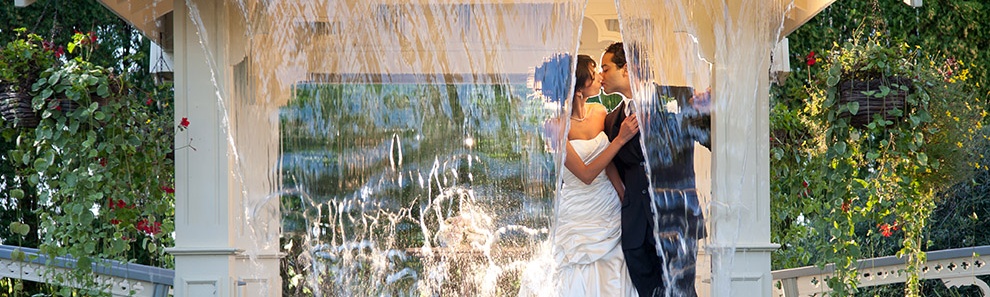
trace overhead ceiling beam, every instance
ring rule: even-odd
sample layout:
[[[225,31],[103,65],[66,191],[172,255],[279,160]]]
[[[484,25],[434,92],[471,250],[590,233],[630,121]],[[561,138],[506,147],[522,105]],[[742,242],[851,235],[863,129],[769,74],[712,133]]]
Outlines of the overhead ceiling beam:
[[[172,11],[173,7],[174,1],[160,0],[133,0],[129,1],[111,0],[98,0],[101,4],[112,11],[130,24],[136,27],[140,32],[151,40],[158,41],[160,34],[163,30],[161,21],[161,17]]]

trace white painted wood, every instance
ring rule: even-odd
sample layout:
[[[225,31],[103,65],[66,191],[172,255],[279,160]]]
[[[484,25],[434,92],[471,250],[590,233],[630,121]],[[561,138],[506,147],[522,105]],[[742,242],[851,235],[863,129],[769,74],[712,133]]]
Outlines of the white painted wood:
[[[974,285],[980,289],[984,296],[990,296],[990,289],[985,282],[980,281],[977,276],[990,275],[990,267],[988,263],[990,259],[990,246],[975,247],[927,252],[928,261],[921,267],[920,279],[941,279],[947,288]],[[834,268],[830,265],[823,269],[813,266],[782,270],[773,272],[774,276],[773,297],[789,297],[822,296],[832,291],[825,285],[825,280],[833,275]],[[904,259],[892,256],[859,260],[858,265],[859,287],[866,287],[907,282],[907,275],[902,271],[906,268]]]
[[[244,36],[242,16],[233,7],[222,1],[197,0],[193,1],[176,0],[174,19],[175,85],[176,123],[186,117],[190,124],[187,130],[176,132],[176,148],[180,148],[176,153],[176,246],[167,250],[176,257],[176,296],[281,296],[278,244],[280,218],[277,196],[269,195],[268,181],[275,169],[275,157],[264,154],[278,151],[278,120],[263,112],[250,112],[264,109],[266,100],[259,99],[250,66],[245,64],[245,43],[250,39]],[[284,96],[288,93],[270,93],[265,95]]]

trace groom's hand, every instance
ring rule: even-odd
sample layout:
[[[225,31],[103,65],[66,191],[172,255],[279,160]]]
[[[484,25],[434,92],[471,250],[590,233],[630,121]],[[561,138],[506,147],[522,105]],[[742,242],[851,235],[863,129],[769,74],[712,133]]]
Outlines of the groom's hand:
[[[639,125],[635,114],[631,114],[631,115],[625,118],[621,125],[619,133],[617,137],[620,141],[624,144],[634,137],[635,135],[639,133]]]

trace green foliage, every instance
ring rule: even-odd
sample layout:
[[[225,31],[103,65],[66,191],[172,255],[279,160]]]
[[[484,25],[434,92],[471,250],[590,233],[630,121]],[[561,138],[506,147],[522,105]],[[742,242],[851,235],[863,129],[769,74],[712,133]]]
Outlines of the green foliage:
[[[836,264],[836,276],[825,281],[837,296],[857,294],[856,259],[889,255],[892,249],[907,260],[908,281],[904,293],[915,297],[921,293],[918,276],[924,255],[926,225],[935,206],[936,194],[961,181],[968,181],[976,169],[986,170],[985,160],[976,157],[982,150],[986,135],[981,127],[986,114],[985,101],[975,96],[968,66],[951,58],[922,52],[921,48],[899,43],[896,39],[876,34],[868,40],[848,42],[830,52],[823,64],[807,62],[809,81],[791,80],[773,91],[774,103],[771,119],[771,174],[773,198],[773,239],[785,245],[774,258],[777,269],[811,264]],[[879,101],[901,91],[906,91],[904,108],[894,108],[872,116],[866,124],[853,124],[849,118],[864,111],[860,101],[840,101],[839,84],[846,80],[862,80],[894,77],[911,78],[911,84],[890,82],[870,90],[856,90],[864,97]]]
[[[37,128],[6,127],[3,131],[4,148],[4,181],[17,188],[4,199],[16,202],[14,210],[24,218],[7,218],[5,242],[26,242],[51,256],[72,256],[79,263],[70,275],[49,275],[55,282],[75,282],[87,289],[59,288],[58,295],[102,295],[109,285],[96,282],[89,263],[96,263],[100,258],[168,267],[172,265],[171,256],[164,253],[164,247],[173,245],[174,215],[174,165],[168,155],[172,153],[174,126],[170,103],[172,96],[171,85],[165,84],[155,88],[140,75],[117,75],[109,68],[88,61],[100,45],[95,34],[77,32],[68,46],[69,53],[46,69],[34,70],[21,77],[32,77],[26,89],[32,96],[32,108],[43,118]],[[18,282],[14,291],[17,295],[38,292]],[[19,39],[8,43],[8,48],[27,44]],[[33,56],[41,60],[54,54]],[[8,179],[6,173],[16,178]]]
[[[24,28],[20,28],[15,30],[17,38],[7,43],[0,52],[0,81],[1,91],[7,91],[7,88],[17,92],[25,92],[30,84],[37,78],[37,74],[55,64],[55,50],[51,46],[46,44],[43,46],[41,37],[33,33],[28,34]]]

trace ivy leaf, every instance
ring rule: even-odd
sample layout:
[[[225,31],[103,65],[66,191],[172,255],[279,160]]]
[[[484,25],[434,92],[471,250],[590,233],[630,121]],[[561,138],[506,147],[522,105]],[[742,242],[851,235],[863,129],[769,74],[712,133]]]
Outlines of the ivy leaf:
[[[859,107],[860,107],[859,102],[855,101],[854,101],[847,103],[847,108],[848,108],[851,115],[855,115],[858,113]]]
[[[833,148],[835,152],[838,156],[840,156],[844,155],[846,151],[847,145],[845,142],[837,142]]]
[[[868,160],[872,161],[877,159],[881,155],[877,152],[868,152],[866,155],[868,159]]]
[[[47,81],[49,85],[54,85],[58,82],[61,77],[61,72],[54,72],[48,79]]]
[[[38,172],[45,172],[49,166],[48,165],[49,162],[43,158],[37,158],[33,163],[34,169]]]
[[[826,82],[829,87],[835,86],[838,82],[839,81],[839,77],[830,75],[827,79],[827,81]],[[834,67],[833,69],[837,68],[838,67]]]
[[[21,189],[12,189],[10,195],[11,197],[17,199],[22,199],[24,196],[24,191]]]
[[[44,88],[38,96],[44,99],[50,98],[53,93],[53,90],[50,88]]]
[[[104,98],[109,97],[109,92],[108,87],[106,84],[102,84],[97,87],[97,95]]]
[[[11,259],[12,259],[16,261],[22,261],[22,262],[26,260],[26,254],[18,248],[15,248],[11,253]],[[17,283],[20,284],[20,282]]]
[[[91,269],[91,267],[90,267],[92,263],[91,259],[87,256],[82,256],[77,260],[77,264],[76,266],[77,268],[86,269]]]
[[[919,153],[917,158],[920,165],[924,166],[928,166],[928,156],[924,153]]]
[[[31,227],[27,225],[19,222],[12,222],[9,224],[9,228],[12,233],[19,234],[23,236],[26,236],[29,232]]]

